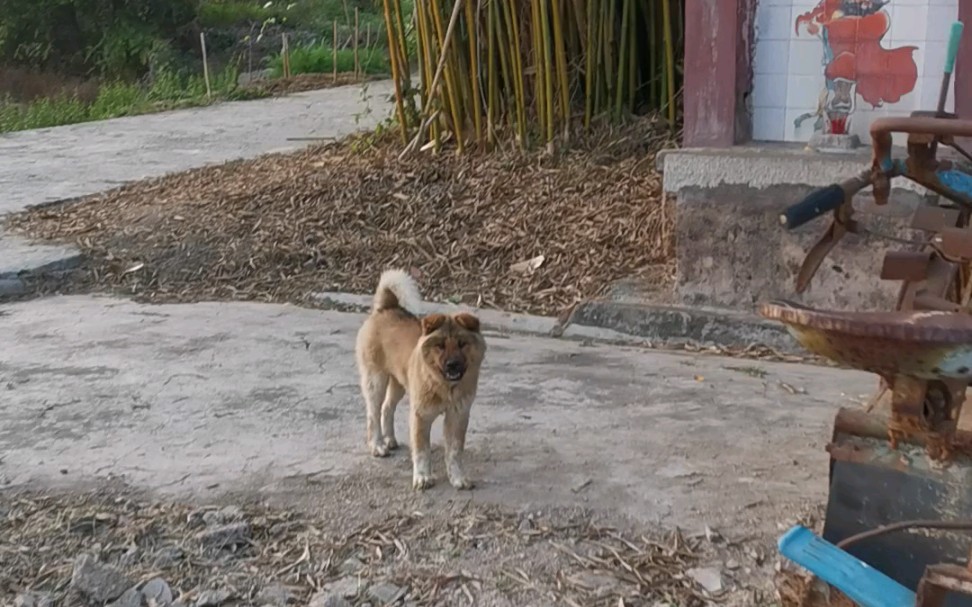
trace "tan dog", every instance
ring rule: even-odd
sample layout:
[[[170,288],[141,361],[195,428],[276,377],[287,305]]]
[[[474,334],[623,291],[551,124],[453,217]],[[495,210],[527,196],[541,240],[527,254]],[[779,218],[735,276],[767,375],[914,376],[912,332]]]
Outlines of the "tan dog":
[[[465,312],[453,315],[433,314],[420,319],[418,315],[421,298],[414,280],[401,270],[388,270],[382,274],[374,298],[372,311],[357,334],[356,355],[362,391],[367,409],[367,439],[371,454],[383,458],[399,446],[395,438],[394,417],[397,405],[407,390],[410,400],[410,442],[413,465],[413,488],[423,490],[433,486],[430,452],[430,433],[432,424],[437,417],[444,414],[445,463],[449,481],[456,489],[469,489],[474,486],[463,471],[462,458],[472,402],[476,395],[480,368],[487,350],[478,318]]]

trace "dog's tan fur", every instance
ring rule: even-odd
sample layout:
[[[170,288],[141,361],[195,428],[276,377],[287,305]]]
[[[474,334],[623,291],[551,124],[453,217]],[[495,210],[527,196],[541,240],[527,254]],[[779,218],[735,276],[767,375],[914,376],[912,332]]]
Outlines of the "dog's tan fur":
[[[477,391],[480,368],[487,350],[478,318],[465,312],[452,315],[434,314],[419,318],[420,296],[412,278],[400,270],[389,270],[382,275],[374,299],[372,311],[357,335],[356,356],[362,390],[367,410],[367,439],[370,452],[377,457],[384,457],[398,447],[394,427],[394,417],[397,405],[407,391],[410,401],[410,443],[413,465],[413,488],[423,490],[433,485],[430,452],[430,431],[437,416],[444,415],[444,430],[446,471],[451,484],[459,490],[474,487],[463,471],[462,460],[471,406]]]

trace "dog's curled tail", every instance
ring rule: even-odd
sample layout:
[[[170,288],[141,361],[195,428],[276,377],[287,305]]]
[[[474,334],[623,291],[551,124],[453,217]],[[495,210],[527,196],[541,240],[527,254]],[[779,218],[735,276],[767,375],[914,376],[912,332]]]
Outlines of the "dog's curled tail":
[[[387,309],[402,308],[413,314],[418,314],[422,299],[416,283],[410,275],[401,269],[391,269],[382,273],[373,301],[373,311],[375,312]]]

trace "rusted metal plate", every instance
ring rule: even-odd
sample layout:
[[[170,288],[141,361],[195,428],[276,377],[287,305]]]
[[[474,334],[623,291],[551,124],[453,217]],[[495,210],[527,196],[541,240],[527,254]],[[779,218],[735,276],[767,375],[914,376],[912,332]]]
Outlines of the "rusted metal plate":
[[[931,232],[937,232],[943,228],[955,226],[959,217],[960,213],[957,209],[945,208],[927,205],[924,205],[917,208],[912,218],[911,225],[913,229]]]
[[[961,228],[951,227],[942,229],[939,235],[941,239],[940,244],[943,253],[947,256],[953,258],[972,259],[972,231],[966,228]]]
[[[877,373],[885,377],[905,375],[926,379],[972,379],[972,316],[959,313],[927,311],[863,312],[820,311],[784,302],[763,304],[760,309],[762,316],[785,323],[789,331],[807,350],[853,368]]]
[[[919,281],[924,280],[927,276],[928,269],[931,258],[931,252],[889,251],[884,258],[880,277],[884,280]]]

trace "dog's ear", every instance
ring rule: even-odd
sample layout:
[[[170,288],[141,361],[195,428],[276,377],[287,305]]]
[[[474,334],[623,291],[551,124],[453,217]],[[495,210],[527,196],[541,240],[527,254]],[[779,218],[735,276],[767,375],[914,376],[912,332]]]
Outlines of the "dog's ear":
[[[459,326],[468,331],[475,333],[480,333],[480,320],[475,316],[468,313],[459,313],[454,316],[454,320]]]
[[[448,318],[444,315],[440,314],[434,314],[423,317],[421,322],[422,326],[423,335],[429,335],[443,326]]]

